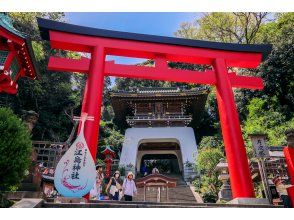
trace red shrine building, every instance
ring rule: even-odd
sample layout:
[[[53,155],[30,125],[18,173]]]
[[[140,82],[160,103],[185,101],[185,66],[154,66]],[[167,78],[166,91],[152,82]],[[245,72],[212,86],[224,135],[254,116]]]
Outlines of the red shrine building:
[[[0,13],[0,93],[16,94],[18,86],[17,81],[22,77],[27,77],[31,79],[35,79],[37,75],[37,71],[35,62],[35,58],[30,39],[23,33],[20,32],[13,27],[11,19],[4,13]]]

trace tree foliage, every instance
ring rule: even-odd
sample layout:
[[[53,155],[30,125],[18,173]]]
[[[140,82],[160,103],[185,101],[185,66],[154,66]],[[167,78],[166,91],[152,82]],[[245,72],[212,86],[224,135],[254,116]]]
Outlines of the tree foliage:
[[[286,120],[286,117],[279,111],[275,107],[275,106],[263,99],[257,98],[252,99],[247,107],[248,109],[248,115],[243,127],[244,135],[246,139],[249,134],[260,133],[264,133],[268,135],[267,143],[271,146],[275,146],[286,145],[286,139],[285,132],[287,128],[294,127],[294,117],[290,120]],[[247,146],[251,146],[250,142],[249,142],[247,138]]]
[[[267,21],[268,13],[264,12],[260,13],[252,12],[245,13],[245,12],[234,13],[214,12],[212,13],[206,13],[200,18],[191,23],[188,22],[182,23],[180,28],[175,34],[176,36],[181,37],[192,39],[198,39],[216,41],[220,42],[235,43],[255,43],[257,35],[262,24]]]
[[[197,188],[196,189],[201,193],[204,200],[204,202],[216,202],[218,198],[218,192],[221,185],[221,183],[218,179],[218,175],[215,171],[215,167],[224,156],[220,148],[204,147],[199,153],[196,163],[198,171],[200,171],[201,177],[194,182]]]
[[[28,130],[25,124],[22,123],[20,118],[13,114],[11,110],[7,108],[0,108],[0,172],[0,191],[8,191],[16,189],[22,180],[25,175],[25,172],[28,168],[30,164],[30,159],[32,148],[32,144]]]
[[[69,115],[80,112],[79,111],[81,91],[73,88],[73,82],[77,80],[73,74],[48,71],[47,66],[49,55],[52,53],[56,53],[56,51],[50,51],[48,42],[40,40],[39,32],[36,21],[36,16],[58,20],[62,20],[64,17],[64,13],[9,13],[9,16],[12,18],[14,26],[20,31],[25,33],[31,37],[31,39],[39,41],[33,41],[33,47],[37,62],[37,64],[40,74],[37,80],[30,80],[25,78],[21,78],[18,83],[19,85],[18,93],[15,97],[14,95],[1,94],[0,99],[0,103],[4,106],[10,106],[16,114],[21,115],[22,110],[33,110],[39,113],[39,119],[33,131],[33,139],[38,140],[65,141],[73,126],[73,124],[69,117]]]

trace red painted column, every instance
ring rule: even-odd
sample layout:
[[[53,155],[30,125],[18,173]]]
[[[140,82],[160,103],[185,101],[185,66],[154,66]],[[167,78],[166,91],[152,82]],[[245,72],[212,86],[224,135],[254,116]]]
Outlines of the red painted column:
[[[105,52],[103,47],[94,47],[91,56],[90,68],[87,81],[87,89],[86,94],[85,108],[84,108],[87,112],[89,116],[94,116],[94,121],[86,121],[84,130],[85,138],[87,142],[89,148],[94,161],[96,161],[97,145],[98,142],[99,126],[101,112],[102,98],[104,86],[104,70],[105,56]]]
[[[290,147],[288,146],[283,149],[285,157],[286,162],[287,164],[288,174],[290,178],[291,184],[294,185],[294,147]]]
[[[288,174],[290,178],[290,181],[291,183],[293,185],[287,188],[288,195],[290,198],[292,207],[294,207],[294,147],[293,147],[288,146],[283,149],[285,157],[285,159],[287,164]]]
[[[236,106],[232,89],[231,83],[229,79],[227,68],[225,60],[221,59],[216,59],[213,64],[215,70],[216,78],[216,84],[217,100],[221,126],[225,148],[226,155],[228,163],[228,167],[230,176],[230,180],[233,196],[233,198],[246,198],[255,197],[254,192],[251,176],[249,168],[248,161],[243,138],[242,136],[238,114]]]
[[[86,81],[84,92],[82,104],[81,112],[87,112],[87,108],[86,110],[87,104],[87,87],[88,81]],[[78,133],[79,135],[81,127],[82,123],[80,120],[78,127],[77,135]]]
[[[105,53],[103,47],[94,47],[91,54],[91,59],[89,72],[84,93],[84,98],[82,104],[82,112],[84,111],[88,113],[88,116],[94,116],[94,121],[86,120],[84,130],[85,140],[86,140],[92,156],[95,163],[96,163],[97,145],[98,141],[99,127],[100,117],[101,113],[102,97],[104,86],[104,73]],[[89,200],[89,193],[83,197]]]

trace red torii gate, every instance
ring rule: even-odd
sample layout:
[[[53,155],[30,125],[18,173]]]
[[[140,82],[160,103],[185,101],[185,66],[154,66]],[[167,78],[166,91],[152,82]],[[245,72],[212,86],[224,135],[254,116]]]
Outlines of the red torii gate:
[[[271,51],[271,45],[245,45],[192,40],[122,32],[91,28],[63,23],[39,18],[38,23],[42,38],[51,42],[51,48],[91,53],[91,59],[69,59],[50,56],[48,70],[76,72],[88,74],[82,107],[82,112],[87,112],[89,116],[94,116],[94,121],[87,121],[85,125],[85,137],[94,160],[96,157],[103,88],[104,76],[128,77],[155,80],[160,80],[210,85],[216,86],[217,100],[225,148],[229,169],[231,186],[234,198],[246,198],[255,197],[245,148],[234,98],[232,87],[239,88],[262,89],[263,85],[262,79],[258,77],[239,76],[232,72],[228,72],[228,67],[256,68],[260,63]],[[106,55],[111,55],[152,59],[156,62],[154,67],[116,64],[110,61],[105,61]],[[167,65],[169,61],[211,65],[213,70],[204,72],[174,69],[170,69]]]

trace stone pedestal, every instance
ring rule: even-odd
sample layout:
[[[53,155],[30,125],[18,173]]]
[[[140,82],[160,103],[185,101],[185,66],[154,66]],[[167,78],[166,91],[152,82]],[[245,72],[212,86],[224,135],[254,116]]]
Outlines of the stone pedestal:
[[[233,204],[250,205],[268,205],[270,204],[268,200],[269,199],[261,198],[236,198],[232,200],[227,203],[228,204]]]
[[[59,197],[54,199],[54,203],[85,203],[88,201],[84,198],[73,198],[63,197]]]

